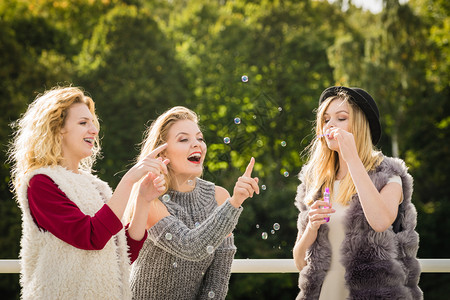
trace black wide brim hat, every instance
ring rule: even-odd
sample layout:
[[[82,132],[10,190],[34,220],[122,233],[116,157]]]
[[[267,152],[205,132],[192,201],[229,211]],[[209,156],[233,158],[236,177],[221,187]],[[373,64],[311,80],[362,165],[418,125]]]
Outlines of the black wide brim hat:
[[[344,92],[350,96],[350,100],[358,106],[363,112],[367,118],[369,123],[372,140],[373,145],[376,145],[379,141],[381,137],[381,124],[379,118],[379,111],[377,106],[374,100],[370,94],[361,88],[353,87],[336,86],[332,86],[324,90],[321,95],[319,99],[319,105],[328,98],[334,96],[338,95],[339,93]]]

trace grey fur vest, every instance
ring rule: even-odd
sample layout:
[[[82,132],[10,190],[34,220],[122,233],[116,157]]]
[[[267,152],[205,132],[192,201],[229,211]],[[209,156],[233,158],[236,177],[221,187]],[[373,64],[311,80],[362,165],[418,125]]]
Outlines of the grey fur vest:
[[[403,196],[403,201],[400,205],[397,219],[389,229],[383,232],[375,232],[368,223],[365,217],[357,194],[353,196],[348,208],[346,220],[344,225],[346,234],[340,250],[342,254],[342,263],[346,270],[345,280],[350,292],[350,299],[423,299],[423,295],[418,285],[420,273],[420,266],[416,257],[420,238],[415,230],[417,212],[411,201],[413,187],[413,178],[407,173],[407,168],[401,159],[385,157],[382,163],[373,171],[368,173],[376,188],[380,191],[386,184],[391,176],[398,175],[402,178]],[[331,261],[331,247],[328,237],[329,226],[325,224],[319,228],[317,239],[306,253],[307,264],[300,273],[299,280],[300,292],[296,299],[318,299],[323,282]],[[309,206],[304,202],[305,192],[305,185],[302,183],[298,186],[295,204],[300,211],[297,224],[299,232],[303,232],[308,222]],[[302,181],[302,171],[299,176]]]

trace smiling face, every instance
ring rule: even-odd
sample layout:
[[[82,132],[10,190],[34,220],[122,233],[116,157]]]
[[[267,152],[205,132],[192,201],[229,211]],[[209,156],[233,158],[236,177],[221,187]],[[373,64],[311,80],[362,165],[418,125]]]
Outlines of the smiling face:
[[[67,111],[67,116],[64,125],[61,130],[62,140],[61,144],[63,160],[62,165],[70,170],[77,171],[81,160],[91,155],[95,139],[98,134],[98,129],[94,123],[94,118],[86,104],[82,103],[75,103]]]
[[[344,130],[350,132],[350,109],[348,101],[337,98],[337,99],[331,101],[323,115],[323,133],[326,134],[333,128],[339,128]],[[338,151],[339,149],[337,140],[325,136],[326,143],[331,150]]]
[[[187,180],[192,179],[201,175],[203,170],[203,163],[207,151],[207,147],[203,139],[203,135],[198,126],[194,121],[188,120],[178,120],[169,128],[167,139],[167,148],[164,152],[164,157],[169,159],[170,161],[168,166],[176,180],[179,184]]]

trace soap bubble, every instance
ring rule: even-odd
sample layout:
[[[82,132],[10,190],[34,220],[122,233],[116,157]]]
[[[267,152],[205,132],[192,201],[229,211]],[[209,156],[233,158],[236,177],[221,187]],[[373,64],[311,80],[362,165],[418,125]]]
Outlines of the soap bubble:
[[[208,294],[209,299],[210,298],[214,298],[215,296],[215,295],[214,291],[210,291]]]
[[[207,246],[207,248],[206,249],[208,254],[212,254],[214,251],[214,247],[212,246]]]
[[[275,234],[275,230],[272,229],[271,232],[271,234]]]
[[[166,233],[165,236],[166,240],[172,240],[173,237],[171,233]]]
[[[275,230],[279,230],[280,228],[280,224],[279,223],[275,223],[274,222],[273,227]]]
[[[225,137],[224,139],[224,143],[227,144],[229,144],[231,141],[229,137]]]
[[[174,261],[173,266],[175,268],[178,266],[176,261],[175,263]]]
[[[266,190],[267,186],[266,188],[266,185],[262,185],[261,188],[262,190]]]
[[[169,194],[166,194],[162,196],[162,200],[165,202],[171,201],[169,200],[171,199]]]
[[[269,237],[268,236],[267,232],[263,232],[261,236],[262,238],[263,239],[265,240]]]
[[[259,229],[260,225],[259,227],[259,224],[256,224],[256,228]]]
[[[285,147],[287,145],[286,141],[282,141],[281,144],[282,147]]]
[[[248,82],[249,79],[247,75],[243,75],[241,78],[242,82],[246,82],[244,83]]]
[[[188,180],[187,183],[188,185],[193,186],[194,185],[194,181],[192,180]]]
[[[196,228],[200,226],[200,223],[198,222],[197,221],[194,225]]]
[[[284,177],[288,177],[289,176],[289,172],[287,171],[286,171],[283,173]]]
[[[278,107],[278,111],[281,112],[282,111],[282,107]]]
[[[235,117],[237,118],[234,118],[234,123],[236,124],[240,124],[241,123],[241,119],[239,117]]]

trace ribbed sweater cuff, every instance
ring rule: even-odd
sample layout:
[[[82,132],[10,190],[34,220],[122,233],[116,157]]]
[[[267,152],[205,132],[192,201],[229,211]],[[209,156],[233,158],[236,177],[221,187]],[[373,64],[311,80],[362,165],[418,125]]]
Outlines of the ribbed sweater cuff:
[[[219,246],[216,250],[217,251],[224,251],[235,250],[237,249],[235,245],[234,244],[234,237],[231,233],[231,236],[227,236],[224,240]]]
[[[243,207],[241,206],[237,208],[233,206],[230,202],[230,198],[228,198],[219,208],[223,215],[227,218],[236,220],[236,224],[239,217],[243,210]]]

